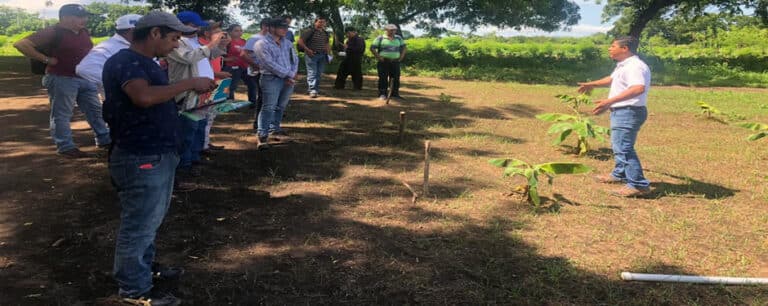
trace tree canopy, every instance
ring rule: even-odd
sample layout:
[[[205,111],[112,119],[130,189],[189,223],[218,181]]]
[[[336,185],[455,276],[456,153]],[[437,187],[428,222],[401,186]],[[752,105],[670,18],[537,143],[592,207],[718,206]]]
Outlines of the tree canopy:
[[[0,5],[0,34],[5,35],[13,35],[24,32],[37,30],[44,27],[44,20],[40,18],[37,14],[29,13],[23,9],[4,6]]]
[[[603,20],[607,21],[621,15],[614,25],[614,32],[639,37],[650,21],[660,18],[671,18],[675,16],[684,16],[690,18],[706,15],[710,9],[715,9],[722,13],[733,15],[743,15],[748,10],[754,10],[754,14],[762,19],[764,24],[768,24],[768,0],[636,0],[632,1],[622,0],[607,0],[603,13]],[[596,0],[597,4],[602,1]]]
[[[89,18],[87,26],[92,36],[98,37],[103,36],[107,36],[115,33],[115,22],[118,17],[128,14],[137,14],[144,15],[151,9],[147,6],[133,6],[118,4],[110,4],[102,2],[94,2],[85,6],[87,10],[95,15]]]

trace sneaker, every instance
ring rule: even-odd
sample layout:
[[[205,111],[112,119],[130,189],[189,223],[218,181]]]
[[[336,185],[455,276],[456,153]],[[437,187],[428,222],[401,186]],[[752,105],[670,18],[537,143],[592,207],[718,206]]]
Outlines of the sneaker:
[[[168,281],[174,281],[179,280],[184,273],[185,273],[185,269],[178,267],[165,266],[157,262],[153,262],[151,266],[152,275],[154,279]]]
[[[616,184],[623,183],[623,180],[616,178],[610,174],[600,174],[598,175],[593,176],[594,180],[599,183],[610,184]]]
[[[169,293],[153,289],[151,291],[134,298],[132,297],[123,297],[122,300],[124,302],[132,305],[149,306],[176,306],[181,304],[181,300]]]
[[[76,148],[62,152],[59,152],[58,154],[68,159],[77,159],[86,158],[90,156],[86,153]]]
[[[310,92],[309,96],[312,98],[316,98],[318,97],[318,93],[316,92]]]
[[[379,99],[383,101],[387,100],[387,99],[386,95],[381,95],[380,94]]]
[[[650,194],[650,188],[634,188],[626,185],[622,187],[611,192],[611,195],[619,197],[624,197],[628,198],[633,197],[644,197]]]
[[[269,149],[268,138],[267,136],[259,136],[258,139],[257,146],[257,150],[264,150]]]

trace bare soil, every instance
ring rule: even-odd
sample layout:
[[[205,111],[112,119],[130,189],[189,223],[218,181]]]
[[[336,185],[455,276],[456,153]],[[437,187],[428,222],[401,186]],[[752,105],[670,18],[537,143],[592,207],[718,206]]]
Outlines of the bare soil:
[[[212,141],[227,148],[211,157],[197,191],[176,194],[157,239],[159,262],[186,267],[187,273],[181,283],[159,284],[184,300],[185,305],[331,304],[523,304],[550,305],[683,304],[712,305],[768,303],[768,288],[752,287],[632,283],[619,280],[620,271],[768,277],[766,146],[743,141],[748,131],[702,120],[692,113],[681,113],[683,103],[668,97],[690,89],[664,88],[638,146],[655,191],[651,199],[620,199],[611,197],[587,176],[557,177],[553,187],[543,187],[544,205],[538,210],[509,193],[519,181],[500,178],[500,170],[486,163],[490,157],[515,157],[534,162],[558,160],[580,161],[606,172],[612,165],[608,144],[598,144],[590,156],[579,159],[550,146],[545,124],[532,117],[541,112],[562,111],[551,96],[573,88],[404,78],[402,94],[407,100],[385,105],[376,98],[374,78],[366,78],[363,91],[330,90],[331,79],[324,79],[323,96],[310,100],[299,86],[284,121],[292,138],[263,153],[255,150],[250,110],[218,116]],[[30,76],[22,58],[0,58],[0,117],[4,127],[0,141],[0,305],[115,305],[116,285],[110,275],[116,230],[119,225],[119,205],[107,171],[105,153],[94,147],[92,134],[80,113],[73,124],[76,143],[95,157],[75,161],[58,158],[48,132],[48,102],[38,77]],[[431,192],[413,205],[404,181],[420,192],[424,140],[432,140]],[[405,110],[408,123],[403,143],[398,141],[398,113]],[[768,91],[749,89],[746,100],[763,98]],[[451,102],[439,100],[441,92],[451,96]]]

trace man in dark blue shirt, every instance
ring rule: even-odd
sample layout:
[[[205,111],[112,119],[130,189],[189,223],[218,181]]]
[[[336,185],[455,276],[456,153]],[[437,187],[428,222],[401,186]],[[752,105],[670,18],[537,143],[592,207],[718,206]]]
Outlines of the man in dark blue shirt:
[[[183,269],[163,267],[153,262],[155,253],[155,235],[169,207],[173,186],[175,169],[179,161],[176,145],[177,110],[173,99],[177,94],[190,90],[201,92],[211,91],[217,85],[212,80],[205,78],[186,79],[169,85],[167,75],[153,59],[166,55],[178,46],[181,35],[196,30],[182,24],[174,15],[158,11],[153,11],[141,18],[134,29],[134,39],[129,49],[122,50],[106,61],[102,75],[106,98],[103,109],[104,118],[109,125],[113,143],[109,160],[109,168],[113,183],[118,191],[121,207],[121,225],[117,236],[114,265],[114,274],[119,286],[119,294],[126,302],[143,305],[178,305],[181,301],[172,295],[153,289],[153,277],[164,279],[176,278],[183,273]]]

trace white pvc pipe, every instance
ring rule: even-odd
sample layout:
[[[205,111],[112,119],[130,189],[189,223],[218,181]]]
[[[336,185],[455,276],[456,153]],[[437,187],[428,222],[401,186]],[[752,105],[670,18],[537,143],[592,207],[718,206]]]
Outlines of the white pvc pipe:
[[[729,277],[697,276],[676,275],[662,274],[647,274],[641,273],[621,272],[621,278],[626,281],[636,281],[659,282],[674,282],[687,283],[710,284],[739,285],[749,285],[768,284],[768,278],[751,278]]]

